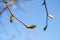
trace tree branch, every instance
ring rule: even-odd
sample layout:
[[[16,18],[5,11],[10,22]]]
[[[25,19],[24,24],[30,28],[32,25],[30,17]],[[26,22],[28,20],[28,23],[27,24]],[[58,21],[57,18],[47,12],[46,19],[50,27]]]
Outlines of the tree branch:
[[[46,3],[46,0],[43,1],[45,2],[41,5],[45,5],[46,15],[46,26],[44,28],[44,32],[48,26],[48,11]]]
[[[6,4],[4,0],[3,0],[7,8],[11,15],[21,23],[26,27],[27,25],[17,18],[12,12],[9,8],[7,2]]]

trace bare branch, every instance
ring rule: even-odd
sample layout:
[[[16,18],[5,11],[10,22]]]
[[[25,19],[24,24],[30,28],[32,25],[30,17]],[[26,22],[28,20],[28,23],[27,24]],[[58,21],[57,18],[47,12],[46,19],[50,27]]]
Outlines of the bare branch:
[[[12,16],[25,26],[27,25],[24,23],[16,17],[15,17],[9,8],[7,3],[5,3],[8,10]]]
[[[12,16],[22,24],[27,28],[28,28],[32,29],[36,27],[36,25],[27,25],[16,17],[9,8],[7,4],[7,2],[6,4],[4,0],[4,2],[8,10]]]
[[[46,2],[46,0],[44,0],[43,4],[41,5],[45,5],[46,13],[46,26],[43,28],[45,28],[44,32],[48,26],[48,12]]]

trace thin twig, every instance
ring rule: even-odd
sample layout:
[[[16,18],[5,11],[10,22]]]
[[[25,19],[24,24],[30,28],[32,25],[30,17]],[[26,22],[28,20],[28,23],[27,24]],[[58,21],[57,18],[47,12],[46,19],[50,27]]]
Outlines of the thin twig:
[[[11,15],[21,23],[26,27],[27,25],[16,17],[11,11],[8,6],[7,3],[6,4],[4,0],[3,0],[7,8]]]
[[[45,26],[47,29],[48,25],[48,11],[46,3],[46,0],[44,0],[43,6],[44,5],[45,5],[46,13],[46,26]]]
[[[45,7],[47,16],[46,17],[46,24],[48,27],[48,12],[47,8],[46,1],[44,0],[45,2]]]

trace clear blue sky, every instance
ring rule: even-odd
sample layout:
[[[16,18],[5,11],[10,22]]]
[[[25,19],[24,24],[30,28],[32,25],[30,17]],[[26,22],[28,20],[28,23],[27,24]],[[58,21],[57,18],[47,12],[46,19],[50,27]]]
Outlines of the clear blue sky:
[[[20,23],[15,19],[14,19],[13,23],[10,23],[9,20],[10,15],[8,11],[9,10],[5,10],[1,16],[0,17],[0,40],[60,40],[60,17],[59,19],[60,15],[59,12],[60,14],[60,0],[46,0],[49,13],[53,15],[54,17],[54,18],[52,21],[49,17],[49,23],[48,27],[46,31],[43,31],[44,26],[45,28],[45,23],[46,19],[44,18],[46,18],[46,14],[44,6],[40,5],[43,3],[43,0],[30,0],[32,1],[28,1],[27,3],[22,1],[21,3],[20,1],[18,2],[24,9],[29,10],[31,10],[27,12],[23,11],[20,7],[17,7],[19,6],[15,4],[14,7],[12,5],[10,8],[16,17],[23,21],[25,23],[29,25],[30,24],[36,24],[36,28],[34,29],[28,29]],[[4,2],[3,5],[0,1],[0,10],[3,8]],[[11,37],[16,36],[13,38]]]

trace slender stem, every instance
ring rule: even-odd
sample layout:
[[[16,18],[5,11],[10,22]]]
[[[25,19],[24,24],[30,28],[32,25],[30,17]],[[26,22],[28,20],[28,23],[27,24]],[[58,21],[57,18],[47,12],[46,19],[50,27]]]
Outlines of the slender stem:
[[[25,26],[27,26],[25,23],[20,20],[15,16],[13,14],[9,8],[7,4],[7,2],[6,4],[4,0],[4,4],[5,3],[8,10],[13,17],[19,21],[19,22]]]
[[[46,12],[46,26],[48,26],[48,11],[46,3],[46,0],[44,0],[45,5],[44,3],[45,6]]]

